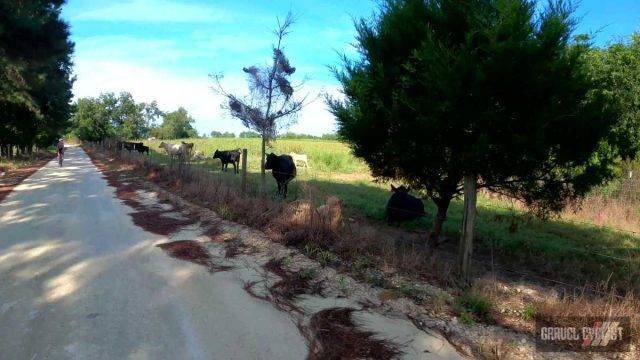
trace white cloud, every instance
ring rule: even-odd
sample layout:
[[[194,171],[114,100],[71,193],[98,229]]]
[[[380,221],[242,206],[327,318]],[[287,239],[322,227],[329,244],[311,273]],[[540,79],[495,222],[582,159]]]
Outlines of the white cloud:
[[[100,9],[89,10],[73,15],[70,19],[78,21],[125,21],[148,22],[228,22],[234,19],[228,11],[210,6],[180,3],[181,2],[166,0],[159,1],[143,0],[131,0],[129,1],[116,3]]]

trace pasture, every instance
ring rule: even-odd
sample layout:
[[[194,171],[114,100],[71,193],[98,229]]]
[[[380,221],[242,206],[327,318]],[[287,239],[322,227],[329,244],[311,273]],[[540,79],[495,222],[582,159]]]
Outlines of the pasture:
[[[567,279],[578,282],[601,282],[611,275],[612,280],[631,281],[631,274],[640,275],[640,235],[619,231],[589,223],[589,219],[583,223],[577,223],[561,218],[543,221],[530,216],[504,200],[492,199],[480,193],[478,201],[477,240],[480,256],[488,256],[493,250],[505,266],[513,265],[521,269],[523,265],[554,279]],[[278,154],[294,152],[309,155],[309,170],[299,166],[297,178],[290,184],[289,201],[301,198],[310,198],[320,204],[327,195],[335,195],[344,200],[348,216],[367,219],[374,222],[382,222],[386,203],[390,195],[390,184],[374,182],[366,164],[351,154],[348,145],[337,141],[279,139],[266,151]],[[206,160],[191,163],[223,179],[227,182],[240,184],[240,175],[220,172],[220,161],[211,158],[215,149],[226,150],[241,148],[248,148],[248,190],[258,192],[260,181],[260,139],[241,139],[211,138],[183,140],[195,143],[195,149],[205,152]],[[451,203],[448,219],[444,226],[444,234],[456,240],[462,217],[462,200],[458,199]],[[436,209],[430,200],[424,199],[427,216],[402,226],[410,231],[425,231],[430,228]],[[144,141],[151,149],[151,159],[165,163],[170,161],[159,149],[160,140]],[[267,192],[273,196],[277,188],[271,173],[267,173]],[[455,246],[456,241],[452,239],[447,246]],[[634,286],[638,286],[638,281],[633,279]],[[181,140],[168,141],[175,144]]]

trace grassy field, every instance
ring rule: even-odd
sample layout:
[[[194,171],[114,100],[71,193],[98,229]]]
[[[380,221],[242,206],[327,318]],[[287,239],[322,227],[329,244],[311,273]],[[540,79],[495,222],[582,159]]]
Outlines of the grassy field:
[[[542,221],[527,215],[504,201],[494,200],[481,195],[478,201],[477,237],[481,255],[488,254],[492,247],[506,265],[525,265],[536,268],[536,273],[563,279],[581,279],[585,281],[604,281],[610,274],[614,281],[632,281],[637,287],[640,264],[640,236],[629,232],[622,232],[588,223],[577,223],[567,220]],[[298,167],[298,176],[290,185],[290,201],[299,198],[311,198],[320,203],[328,195],[335,195],[342,199],[351,217],[363,216],[374,221],[382,221],[386,202],[390,194],[389,185],[374,182],[365,163],[353,157],[347,145],[336,141],[312,140],[277,140],[267,152],[282,153],[296,152],[308,154],[310,169]],[[216,149],[225,150],[239,148],[248,148],[248,182],[250,190],[257,191],[259,187],[260,157],[260,139],[190,139],[185,141],[195,142],[195,149],[205,152],[207,160],[194,164],[221,177],[226,181],[240,184],[240,176],[231,172],[225,173],[220,172],[220,162],[210,158]],[[445,234],[454,238],[457,236],[462,217],[462,200],[457,200],[452,203],[444,230]],[[436,208],[430,200],[425,200],[427,217],[403,226],[410,230],[426,230],[430,228]],[[152,150],[152,159],[168,163],[168,158],[159,152],[158,141],[144,141]],[[275,194],[275,182],[269,173],[267,181],[271,194]]]

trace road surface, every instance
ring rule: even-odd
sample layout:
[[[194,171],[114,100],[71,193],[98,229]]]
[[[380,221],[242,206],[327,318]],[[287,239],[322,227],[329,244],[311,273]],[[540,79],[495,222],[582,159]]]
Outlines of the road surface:
[[[308,351],[297,328],[286,313],[280,312],[268,303],[248,296],[233,273],[208,274],[202,267],[170,258],[154,245],[168,240],[135,226],[127,213],[131,210],[122,204],[83,151],[72,147],[67,150],[64,166],[60,168],[55,160],[49,163],[17,187],[0,205],[0,359],[47,359],[304,359]]]

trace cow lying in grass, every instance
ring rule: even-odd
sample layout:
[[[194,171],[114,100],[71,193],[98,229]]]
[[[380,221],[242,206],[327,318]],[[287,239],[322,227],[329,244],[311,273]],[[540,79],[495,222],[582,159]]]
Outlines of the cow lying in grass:
[[[280,195],[284,198],[286,198],[288,190],[288,184],[297,174],[295,163],[290,155],[276,155],[273,153],[267,154],[265,165],[265,169],[272,170],[272,174],[276,181],[278,186],[278,195]]]
[[[204,161],[206,157],[203,151],[202,151],[199,150],[194,152],[193,159],[197,161]]]
[[[422,200],[408,194],[408,189],[403,186],[397,188],[391,185],[392,194],[387,204],[386,211],[386,218],[389,224],[399,224],[400,222],[412,220],[425,216],[424,204],[423,204]]]
[[[220,159],[222,166],[221,170],[226,172],[228,168],[228,164],[233,164],[234,169],[234,173],[239,173],[239,164],[241,153],[240,149],[232,150],[226,150],[220,151],[216,149],[213,155],[213,159]]]

